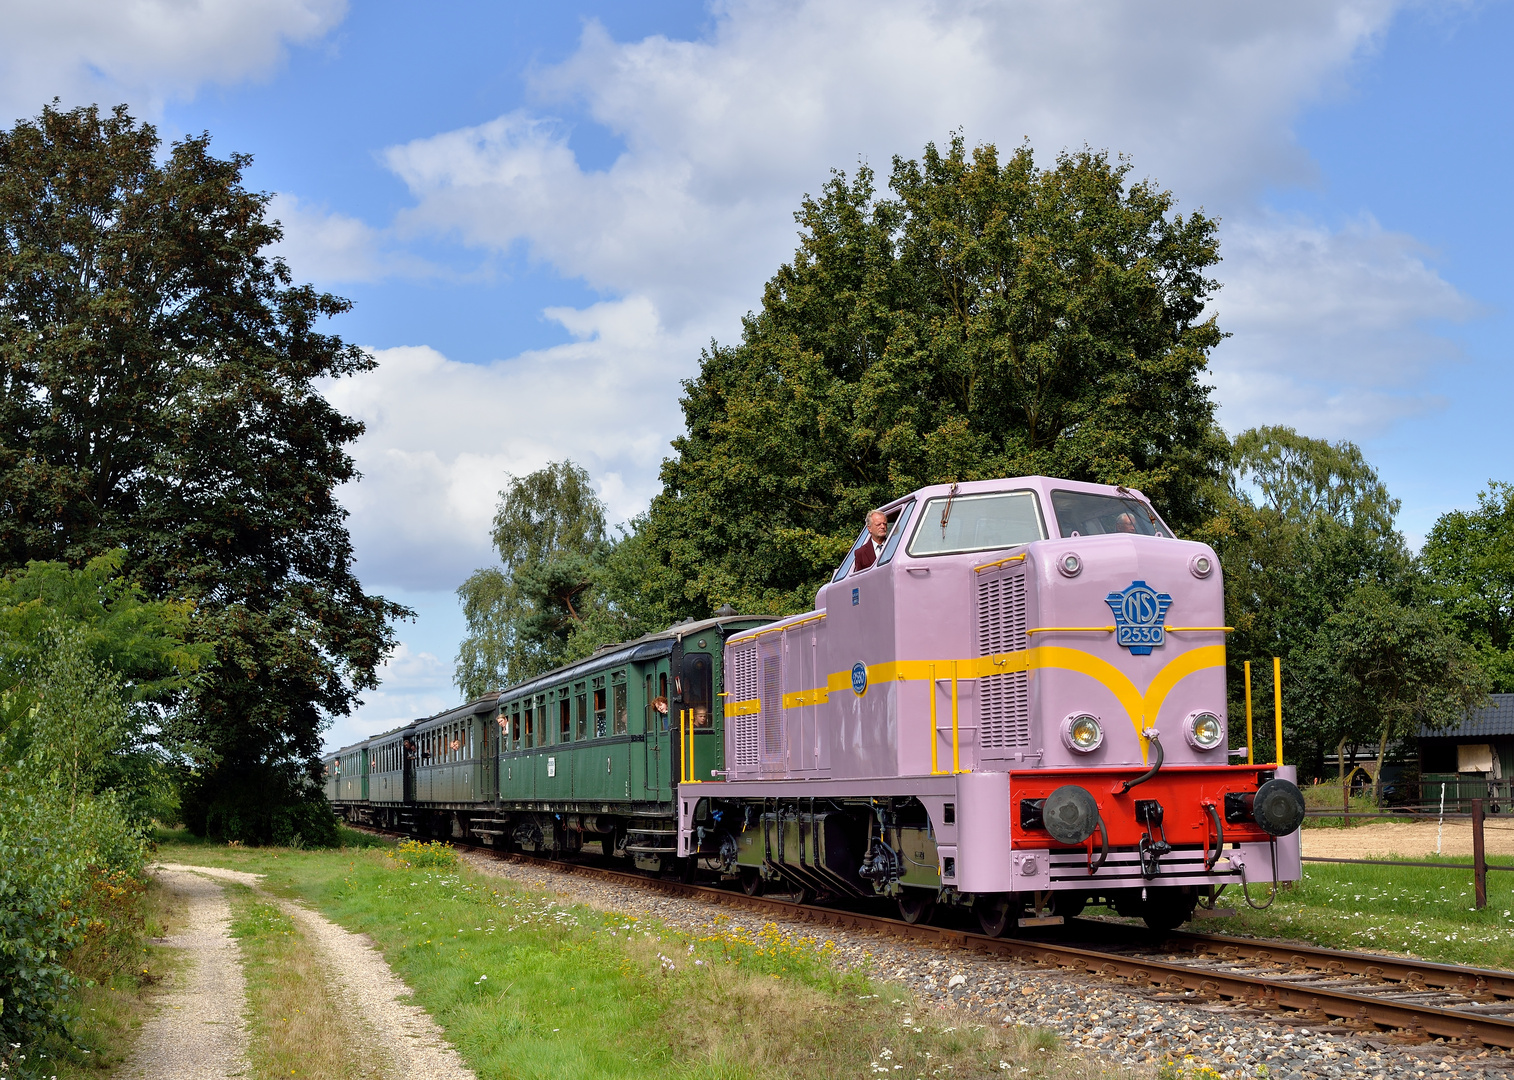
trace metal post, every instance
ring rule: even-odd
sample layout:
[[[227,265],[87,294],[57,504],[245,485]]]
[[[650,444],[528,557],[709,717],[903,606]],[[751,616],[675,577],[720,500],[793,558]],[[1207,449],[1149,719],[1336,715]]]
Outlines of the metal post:
[[[1283,729],[1280,666],[1280,657],[1273,657],[1275,718],[1276,764],[1281,767],[1284,761],[1283,754]]]
[[[1244,682],[1245,694],[1247,761],[1249,765],[1255,765],[1254,754],[1253,725],[1251,683],[1251,661],[1244,661]]]
[[[1475,890],[1475,905],[1478,910],[1487,906],[1487,866],[1485,858],[1483,798],[1472,798],[1472,830]]]

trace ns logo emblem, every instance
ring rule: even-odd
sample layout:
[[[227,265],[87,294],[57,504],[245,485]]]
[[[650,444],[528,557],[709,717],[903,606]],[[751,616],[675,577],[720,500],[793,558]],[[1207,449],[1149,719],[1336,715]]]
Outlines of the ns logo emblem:
[[[1165,639],[1165,616],[1173,600],[1169,594],[1156,592],[1143,581],[1137,580],[1123,591],[1109,593],[1106,599],[1115,617],[1117,645],[1128,648],[1132,655],[1149,655],[1154,647],[1163,646]]]

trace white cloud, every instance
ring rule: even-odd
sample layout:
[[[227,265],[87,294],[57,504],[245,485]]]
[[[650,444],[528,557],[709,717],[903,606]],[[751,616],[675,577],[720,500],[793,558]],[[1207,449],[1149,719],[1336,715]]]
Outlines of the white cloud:
[[[1464,321],[1480,314],[1480,308],[1441,278],[1427,262],[1429,254],[1413,237],[1383,229],[1366,216],[1342,229],[1330,230],[1312,222],[1268,219],[1227,229],[1226,288],[1214,305],[1223,327],[1235,335],[1217,351],[1213,369],[1223,424],[1232,431],[1264,423],[1286,423],[1320,437],[1360,439],[1378,434],[1394,420],[1440,407],[1442,400],[1419,389],[1431,370],[1460,359],[1454,344],[1434,332],[1438,323]]]
[[[346,12],[346,0],[48,0],[0,0],[0,127],[15,119],[34,116],[56,95],[67,106],[96,103],[107,106],[126,101],[144,115],[156,116],[168,100],[190,98],[205,83],[227,85],[268,74],[282,61],[287,45],[315,41],[338,23]]]
[[[576,309],[548,310],[579,340],[486,365],[455,363],[429,347],[400,347],[376,351],[376,370],[329,384],[326,394],[336,407],[368,425],[352,451],[364,479],[342,491],[364,581],[417,590],[453,590],[472,570],[496,561],[488,535],[498,496],[507,474],[520,475],[567,456],[589,469],[601,486],[612,520],[625,520],[645,505],[678,413],[672,388],[700,340],[667,333],[644,297]]]
[[[765,3],[733,0],[717,6],[713,33],[705,40],[617,42],[592,21],[570,59],[534,73],[542,101],[578,108],[621,140],[625,150],[604,170],[584,169],[569,145],[570,125],[543,112],[522,111],[389,149],[386,160],[417,200],[398,222],[402,232],[443,232],[490,251],[522,246],[557,272],[618,296],[645,297],[672,332],[733,337],[741,313],[757,304],[762,282],[794,249],[792,214],[803,191],[817,191],[831,167],[866,160],[886,174],[892,153],[910,155],[960,127],[972,142],[994,141],[1005,151],[1027,136],[1046,162],[1061,148],[1088,145],[1130,154],[1138,176],[1153,175],[1191,206],[1225,214],[1222,313],[1235,338],[1222,349],[1215,376],[1228,417],[1286,417],[1312,429],[1363,433],[1437,404],[1416,383],[1427,368],[1447,358],[1448,346],[1425,323],[1467,317],[1471,306],[1431,268],[1412,241],[1365,220],[1342,229],[1273,218],[1259,201],[1267,185],[1309,182],[1313,166],[1294,142],[1290,124],[1304,105],[1344,89],[1355,61],[1373,50],[1395,13],[1394,0],[1342,0],[1264,5],[915,2],[909,0]]]
[[[290,193],[276,193],[270,202],[268,216],[282,224],[284,239],[268,248],[268,254],[284,257],[298,280],[324,283],[347,282],[370,282],[392,277],[422,278],[438,275],[441,271],[427,261],[396,248],[387,234],[354,217],[312,206]]]

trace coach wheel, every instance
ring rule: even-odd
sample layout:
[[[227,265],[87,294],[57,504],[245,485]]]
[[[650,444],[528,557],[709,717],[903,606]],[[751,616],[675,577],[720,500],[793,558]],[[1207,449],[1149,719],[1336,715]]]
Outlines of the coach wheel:
[[[898,901],[901,917],[906,923],[915,924],[928,922],[935,903],[935,894],[926,890],[915,888],[905,888]]]
[[[996,938],[1001,936],[1013,925],[1012,920],[1017,913],[1018,905],[1012,902],[1012,898],[1006,894],[996,894],[981,897],[974,907],[982,932],[987,936]]]
[[[742,890],[747,896],[758,896],[762,894],[764,886],[764,882],[759,871],[755,868],[747,867],[742,867],[739,872],[739,879]]]

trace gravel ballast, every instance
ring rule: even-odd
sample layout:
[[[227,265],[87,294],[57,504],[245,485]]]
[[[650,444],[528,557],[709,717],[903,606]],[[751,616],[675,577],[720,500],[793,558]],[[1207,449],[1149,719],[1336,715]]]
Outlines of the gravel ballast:
[[[566,902],[658,920],[676,930],[696,936],[740,927],[754,932],[770,921],[801,936],[833,943],[836,962],[909,988],[924,1002],[950,1003],[972,1010],[987,1022],[1036,1026],[1056,1031],[1067,1045],[1127,1066],[1151,1065],[1192,1056],[1192,1066],[1208,1066],[1225,1075],[1256,1077],[1263,1066],[1270,1080],[1452,1077],[1514,1078],[1514,1060],[1501,1051],[1441,1042],[1403,1043],[1386,1034],[1362,1035],[1342,1027],[1307,1023],[1296,1013],[1269,1013],[1241,1005],[1196,1002],[1062,970],[873,934],[761,915],[702,899],[675,897],[658,891],[471,853],[462,857],[476,870],[559,895]]]

